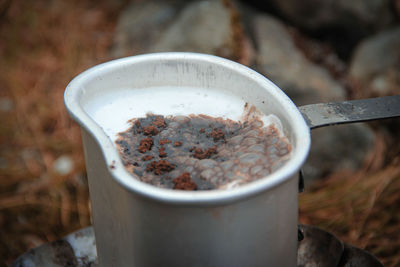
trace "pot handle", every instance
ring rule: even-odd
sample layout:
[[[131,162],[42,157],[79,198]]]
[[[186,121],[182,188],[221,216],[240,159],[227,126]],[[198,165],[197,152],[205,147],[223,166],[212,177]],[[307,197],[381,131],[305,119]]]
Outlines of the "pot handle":
[[[395,95],[393,96],[386,96],[382,97],[348,101],[327,103],[322,103],[306,105],[298,107],[310,129],[339,124],[358,122],[387,118],[400,117],[400,95]]]

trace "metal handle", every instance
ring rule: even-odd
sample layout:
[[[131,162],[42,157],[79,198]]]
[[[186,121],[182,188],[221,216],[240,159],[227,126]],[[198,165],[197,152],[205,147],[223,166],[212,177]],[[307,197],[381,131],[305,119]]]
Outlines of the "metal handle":
[[[326,126],[340,124],[357,122],[396,117],[400,117],[400,95],[393,96],[388,96],[382,97],[348,101],[327,103],[312,104],[299,107],[299,109],[306,121],[310,129]]]

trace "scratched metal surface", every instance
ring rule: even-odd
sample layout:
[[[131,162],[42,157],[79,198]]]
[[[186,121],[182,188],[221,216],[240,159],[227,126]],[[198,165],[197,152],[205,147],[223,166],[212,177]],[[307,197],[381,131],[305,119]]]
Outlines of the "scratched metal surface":
[[[387,96],[383,97],[339,102],[327,103],[312,104],[299,107],[299,109],[306,121],[308,125],[311,129],[331,125],[348,123],[366,121],[389,118],[400,117],[400,95],[396,95],[394,96]]]
[[[300,226],[304,233],[304,239],[299,243],[298,252],[298,267],[311,267],[315,266],[324,267],[382,267],[383,265],[371,254],[361,249],[343,243],[332,234],[317,227],[305,225]],[[97,258],[94,232],[92,227],[88,227],[75,232],[58,241],[45,244],[29,251],[22,255],[13,263],[12,267],[45,267],[49,266],[56,267],[97,267]]]

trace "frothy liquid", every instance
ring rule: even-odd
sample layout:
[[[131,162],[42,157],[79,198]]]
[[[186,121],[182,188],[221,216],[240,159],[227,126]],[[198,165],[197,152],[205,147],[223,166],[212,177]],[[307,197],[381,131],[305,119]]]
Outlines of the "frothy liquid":
[[[149,113],[166,116],[170,115],[174,116],[178,115],[203,114],[210,116],[237,121],[243,121],[243,117],[244,107],[246,103],[245,99],[226,91],[189,87],[152,87],[148,88],[120,88],[113,91],[102,92],[92,97],[89,103],[85,104],[85,110],[113,141],[118,137],[118,133],[124,131],[130,127],[129,120],[133,118],[139,118],[144,117]],[[278,118],[273,115],[264,115],[260,116],[265,125],[274,124],[277,129],[281,130],[281,124]]]
[[[225,91],[200,88],[155,87],[142,89],[117,89],[112,92],[107,92],[91,98],[91,102],[87,104],[85,110],[104,131],[115,144],[127,169],[138,179],[156,186],[174,189],[200,190],[231,188],[266,176],[284,164],[290,156],[291,147],[287,139],[282,133],[282,127],[278,118],[271,114],[265,115],[248,106],[244,99]],[[145,133],[143,127],[152,126],[157,117],[165,122],[164,126],[158,127]],[[214,138],[219,130],[222,132],[222,138]],[[149,114],[157,114],[158,116],[146,116]],[[140,126],[134,124],[139,121]]]
[[[241,123],[230,120],[202,115],[178,116],[169,116],[165,118],[159,115],[148,115],[144,118],[132,119],[132,128],[120,134],[116,143],[124,164],[129,171],[142,181],[159,187],[184,190],[204,190],[230,188],[253,181],[266,176],[281,166],[288,158],[291,148],[285,137],[281,136],[276,128],[272,125],[265,127],[262,121],[258,117],[254,117]]]

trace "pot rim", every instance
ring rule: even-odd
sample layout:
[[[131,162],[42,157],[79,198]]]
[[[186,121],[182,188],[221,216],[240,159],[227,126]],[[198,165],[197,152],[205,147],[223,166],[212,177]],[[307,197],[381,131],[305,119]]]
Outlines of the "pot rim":
[[[297,173],[306,159],[311,145],[310,130],[298,109],[289,97],[273,83],[265,77],[253,70],[245,66],[227,59],[211,55],[188,52],[166,52],[138,55],[114,60],[94,66],[78,75],[67,85],[64,95],[64,102],[70,116],[98,142],[110,175],[125,189],[147,198],[166,203],[193,205],[205,205],[226,204],[241,199],[245,199],[271,189],[285,182]],[[156,62],[161,60],[203,61],[212,64],[216,64],[249,77],[259,84],[264,88],[268,88],[269,92],[280,100],[290,118],[293,129],[297,129],[294,135],[296,147],[292,153],[291,158],[280,168],[268,176],[232,189],[201,191],[182,191],[160,188],[147,184],[136,179],[126,170],[112,141],[95,121],[88,115],[80,104],[79,98],[85,90],[84,86],[88,81],[98,78],[102,73],[106,73],[118,67],[128,67],[133,64],[152,61]]]

